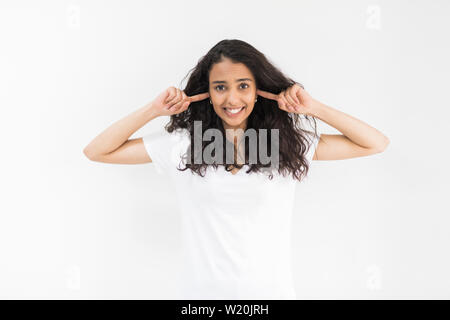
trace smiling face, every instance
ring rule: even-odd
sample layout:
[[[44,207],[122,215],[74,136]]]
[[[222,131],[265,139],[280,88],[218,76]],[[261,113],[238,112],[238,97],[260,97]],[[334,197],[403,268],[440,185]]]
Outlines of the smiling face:
[[[255,80],[250,70],[242,63],[234,63],[230,60],[226,58],[221,62],[214,64],[210,72],[209,85],[209,94],[216,114],[221,118],[225,129],[236,129],[240,128],[245,131],[248,117],[251,113],[254,107],[256,96],[256,87]]]

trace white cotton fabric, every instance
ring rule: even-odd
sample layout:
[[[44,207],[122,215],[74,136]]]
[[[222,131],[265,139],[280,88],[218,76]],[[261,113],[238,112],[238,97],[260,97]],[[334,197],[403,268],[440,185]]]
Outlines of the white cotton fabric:
[[[158,173],[169,176],[175,188],[174,196],[179,206],[182,229],[182,260],[177,277],[179,286],[178,299],[296,299],[291,268],[291,221],[293,209],[296,181],[291,175],[284,177],[274,171],[274,178],[270,181],[266,174],[246,173],[247,164],[234,175],[225,170],[224,166],[219,166],[217,170],[210,166],[203,178],[189,170],[180,171],[176,168],[185,166],[179,161],[190,145],[189,133],[185,130],[169,133],[164,130],[143,136],[144,145]],[[310,140],[312,144],[305,156],[310,164],[319,139],[311,135]]]

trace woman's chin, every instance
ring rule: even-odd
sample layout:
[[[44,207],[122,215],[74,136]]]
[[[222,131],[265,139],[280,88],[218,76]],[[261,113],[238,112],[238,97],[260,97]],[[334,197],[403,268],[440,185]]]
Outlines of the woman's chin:
[[[238,128],[242,128],[244,127],[246,118],[240,119],[235,119],[229,120],[231,119],[226,119],[222,118],[223,123],[225,128],[233,128],[237,129]]]

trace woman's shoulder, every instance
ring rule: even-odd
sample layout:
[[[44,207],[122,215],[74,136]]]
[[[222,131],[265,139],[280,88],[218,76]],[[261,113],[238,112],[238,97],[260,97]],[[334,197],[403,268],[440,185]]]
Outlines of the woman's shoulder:
[[[176,142],[174,141],[184,140],[189,137],[189,133],[187,129],[183,129],[179,128],[174,130],[170,132],[166,129],[164,128],[152,132],[146,135],[147,138],[152,139],[158,139]]]
[[[173,141],[171,142],[178,144],[182,144],[182,145],[187,143],[190,142],[190,134],[188,130],[186,129],[179,128],[177,129],[176,129],[171,132],[167,132],[168,137]]]
[[[190,141],[188,130],[173,130],[171,133],[164,128],[163,130],[158,130],[150,133],[144,136],[143,139],[144,144],[158,172],[162,172],[170,170],[179,163],[180,157],[187,149]]]

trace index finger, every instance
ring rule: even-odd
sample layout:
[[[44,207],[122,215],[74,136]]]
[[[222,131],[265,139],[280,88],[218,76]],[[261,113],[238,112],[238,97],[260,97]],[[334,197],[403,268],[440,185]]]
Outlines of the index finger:
[[[257,94],[265,98],[269,99],[276,100],[278,99],[278,95],[276,94],[275,94],[261,90],[258,89],[257,92]]]
[[[209,97],[209,92],[205,92],[207,93],[203,93],[195,95],[188,97],[191,102],[194,102],[203,100]]]

